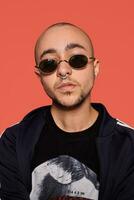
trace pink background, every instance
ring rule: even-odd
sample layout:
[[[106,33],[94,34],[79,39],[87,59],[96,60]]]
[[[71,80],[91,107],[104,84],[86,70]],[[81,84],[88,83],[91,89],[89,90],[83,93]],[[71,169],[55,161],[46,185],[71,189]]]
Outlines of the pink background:
[[[98,101],[104,103],[112,115],[134,126],[134,88],[134,1],[132,0],[79,0],[66,0],[68,1],[58,0],[49,1],[43,0],[6,0],[1,2],[0,11],[0,62],[1,66],[0,75],[0,131],[1,131],[22,119],[25,114],[34,108],[51,103],[48,97],[44,93],[39,81],[34,73],[34,61],[33,52],[35,41],[42,30],[49,25],[61,21],[65,21],[73,23],[80,26],[89,33],[93,41],[95,49],[95,56],[100,59],[101,67],[101,72],[96,82],[96,85],[93,92],[93,101]]]

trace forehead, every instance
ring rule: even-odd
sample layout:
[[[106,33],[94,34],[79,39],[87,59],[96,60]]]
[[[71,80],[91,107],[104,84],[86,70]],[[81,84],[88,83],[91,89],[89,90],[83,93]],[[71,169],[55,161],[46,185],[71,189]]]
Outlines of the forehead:
[[[58,27],[52,27],[43,33],[42,34],[37,42],[37,52],[38,56],[45,50],[53,48],[57,50],[57,52],[62,52],[64,51],[66,46],[71,43],[75,43],[80,45],[83,46],[89,53],[91,50],[91,46],[90,41],[87,35],[79,29],[77,27],[69,26],[64,26],[60,27],[56,26]]]

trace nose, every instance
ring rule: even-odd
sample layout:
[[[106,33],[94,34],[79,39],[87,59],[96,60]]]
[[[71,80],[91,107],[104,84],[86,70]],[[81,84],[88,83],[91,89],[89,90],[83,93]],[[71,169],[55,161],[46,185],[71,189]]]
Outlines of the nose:
[[[57,69],[57,75],[58,77],[65,76],[70,76],[72,73],[72,69],[68,62],[65,60],[61,60],[63,61],[60,61],[58,66]]]

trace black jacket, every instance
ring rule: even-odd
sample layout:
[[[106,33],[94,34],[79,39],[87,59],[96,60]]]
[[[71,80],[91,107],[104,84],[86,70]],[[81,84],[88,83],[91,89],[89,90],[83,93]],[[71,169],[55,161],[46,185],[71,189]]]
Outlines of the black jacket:
[[[134,130],[130,127],[122,122],[111,117],[108,113],[103,105],[99,104],[93,104],[96,110],[101,110],[103,118],[99,132],[99,135],[96,140],[96,143],[99,156],[100,166],[100,183],[99,200],[134,200]],[[7,129],[3,134],[0,141],[0,183],[1,181],[0,190],[1,200],[28,200],[31,189],[31,178],[30,167],[35,145],[40,135],[42,129],[45,124],[45,117],[49,109],[49,106],[45,106],[37,109],[31,112],[19,123]]]

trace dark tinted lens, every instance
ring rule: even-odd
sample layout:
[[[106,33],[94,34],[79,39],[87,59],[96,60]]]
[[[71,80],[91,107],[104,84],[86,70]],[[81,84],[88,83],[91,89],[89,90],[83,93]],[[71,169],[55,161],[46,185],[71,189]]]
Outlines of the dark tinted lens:
[[[57,66],[57,62],[55,60],[51,59],[52,60],[44,59],[46,60],[42,60],[39,65],[39,69],[44,73],[49,73],[53,72],[56,68]]]
[[[80,68],[86,66],[86,65],[88,62],[88,58],[84,55],[76,55],[72,56],[69,60],[69,64],[74,68]]]

